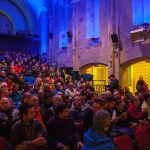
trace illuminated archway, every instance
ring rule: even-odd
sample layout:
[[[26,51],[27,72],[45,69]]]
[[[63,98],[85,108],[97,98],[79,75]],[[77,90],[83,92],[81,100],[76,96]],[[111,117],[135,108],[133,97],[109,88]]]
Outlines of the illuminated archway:
[[[108,85],[108,66],[107,66],[103,64],[95,63],[90,63],[92,64],[88,64],[83,66],[79,69],[81,75],[82,74],[89,74],[93,75],[93,81],[90,83],[94,85],[95,90],[99,92],[99,94],[103,94],[105,91],[105,86]]]
[[[138,58],[126,63],[122,65],[122,68],[123,70],[121,75],[122,85],[120,85],[124,88],[125,86],[129,86],[130,90],[133,94],[136,92],[136,84],[139,78],[139,76],[143,76],[144,81],[145,81],[149,88],[150,88],[150,79],[149,81],[150,77],[150,57],[140,57],[142,58]]]

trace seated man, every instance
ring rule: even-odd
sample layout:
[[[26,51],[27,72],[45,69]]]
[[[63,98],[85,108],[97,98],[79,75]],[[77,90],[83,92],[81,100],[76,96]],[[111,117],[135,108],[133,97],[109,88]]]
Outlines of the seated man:
[[[83,123],[83,118],[84,112],[82,110],[82,103],[80,98],[78,97],[80,96],[75,96],[73,100],[73,106],[75,106],[70,109],[70,114],[72,118],[76,124],[81,123]]]
[[[84,113],[84,120],[83,118],[84,126],[84,130],[86,131],[93,126],[93,119],[94,115],[97,111],[105,109],[104,108],[104,103],[102,99],[95,99],[94,104],[93,102],[92,108],[87,108]]]
[[[129,117],[131,118],[129,118],[131,122],[138,122],[138,120],[143,119],[144,119],[146,111],[148,110],[144,109],[142,111],[138,108],[140,105],[140,101],[138,97],[137,96],[133,96],[131,99],[131,104],[129,108],[128,109]]]
[[[47,132],[48,148],[51,150],[60,150],[64,148],[65,146],[69,148],[71,150],[76,150],[76,145],[80,146],[84,146],[82,145],[82,141],[81,143],[78,135],[77,137],[77,134],[73,120],[68,116],[69,114],[69,109],[65,103],[61,103],[57,105],[55,109],[55,116],[48,121],[47,128]]]
[[[12,131],[11,135],[12,143],[15,149],[16,150],[44,150],[44,149],[46,145],[46,140],[44,136],[45,132],[43,128],[42,129],[42,125],[38,120],[34,120],[35,115],[34,106],[34,105],[27,102],[25,102],[20,106],[19,111],[21,116],[21,120],[14,124],[13,128],[12,126]]]
[[[14,114],[14,111],[16,111],[12,108],[11,107],[9,99],[6,97],[2,97],[0,100],[0,137],[4,137],[5,139],[9,140],[11,131],[12,124],[13,125],[19,118],[18,112],[17,114]]]

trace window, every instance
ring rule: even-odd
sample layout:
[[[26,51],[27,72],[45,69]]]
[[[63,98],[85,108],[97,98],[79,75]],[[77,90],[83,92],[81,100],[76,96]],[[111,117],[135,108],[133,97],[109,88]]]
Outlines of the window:
[[[133,23],[134,25],[138,25],[143,23],[147,23],[150,22],[150,0],[132,0],[132,12],[133,10],[132,14],[133,13],[132,17],[133,19]]]
[[[86,21],[87,19],[86,24],[86,36],[88,39],[93,38],[98,38],[100,35],[100,0],[87,0],[86,3],[87,1],[86,8]]]

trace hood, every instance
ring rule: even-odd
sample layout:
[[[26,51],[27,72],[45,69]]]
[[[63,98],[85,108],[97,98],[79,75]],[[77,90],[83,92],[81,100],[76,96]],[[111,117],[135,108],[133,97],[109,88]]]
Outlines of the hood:
[[[98,144],[106,143],[111,141],[112,143],[112,139],[108,137],[102,137],[94,130],[93,129],[89,129],[86,133],[85,131],[84,138],[84,142],[85,142],[87,146],[91,146],[100,145]]]

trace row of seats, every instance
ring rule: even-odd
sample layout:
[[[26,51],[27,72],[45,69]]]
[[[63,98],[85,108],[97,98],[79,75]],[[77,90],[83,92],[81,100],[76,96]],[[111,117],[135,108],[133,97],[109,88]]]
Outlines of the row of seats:
[[[135,136],[135,141],[137,144],[137,145],[135,144],[133,148],[133,146],[131,138],[127,135],[119,136],[118,137],[114,139],[114,143],[116,144],[117,148],[117,150],[132,150],[136,149],[141,150],[150,150],[150,131],[147,129],[140,129],[136,131]]]

